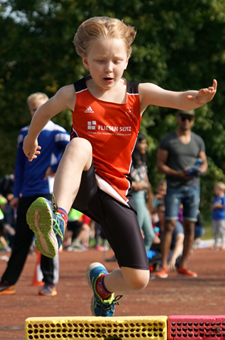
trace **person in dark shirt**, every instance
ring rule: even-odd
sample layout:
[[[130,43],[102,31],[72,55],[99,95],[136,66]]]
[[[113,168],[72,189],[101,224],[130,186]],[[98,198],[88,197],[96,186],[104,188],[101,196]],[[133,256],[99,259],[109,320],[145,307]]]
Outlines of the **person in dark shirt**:
[[[184,219],[183,224],[185,232],[184,247],[182,256],[178,273],[184,275],[192,277],[197,277],[196,273],[187,268],[186,262],[192,248],[194,237],[194,228],[199,207],[200,195],[200,181],[199,176],[207,170],[207,161],[205,151],[205,144],[201,137],[191,131],[194,121],[194,111],[179,111],[177,116],[178,124],[177,130],[170,133],[161,139],[157,157],[157,162],[158,172],[165,174],[167,182],[167,192],[165,198],[165,220],[166,220],[162,242],[162,267],[156,276],[167,277],[168,275],[167,259],[171,242],[172,233],[178,218],[179,207],[182,202],[183,205],[183,215]]]

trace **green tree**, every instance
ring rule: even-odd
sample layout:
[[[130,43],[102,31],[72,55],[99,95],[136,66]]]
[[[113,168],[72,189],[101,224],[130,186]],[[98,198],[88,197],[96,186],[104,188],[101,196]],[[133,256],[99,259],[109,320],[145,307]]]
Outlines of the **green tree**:
[[[204,138],[208,155],[211,159],[210,164],[210,169],[221,169],[219,177],[225,170],[225,150],[224,146],[225,138],[223,110],[224,104],[224,89],[223,76],[225,69],[225,52],[224,48],[225,32],[225,0],[191,0],[187,1],[169,0],[138,0],[82,0],[8,0],[0,3],[0,27],[1,31],[0,40],[0,132],[5,145],[0,150],[0,176],[13,171],[16,151],[16,137],[20,128],[29,123],[30,118],[26,104],[26,98],[31,92],[42,91],[51,96],[62,86],[70,83],[83,76],[85,72],[80,59],[75,53],[72,41],[77,28],[82,21],[92,16],[103,15],[120,18],[137,29],[137,36],[133,45],[133,53],[124,77],[141,82],[152,82],[164,88],[174,90],[197,89],[210,85],[214,77],[218,79],[219,85],[219,90],[214,100],[209,104],[197,110],[194,130]],[[154,187],[160,176],[156,170],[156,154],[160,138],[176,127],[175,111],[151,106],[147,109],[143,117],[141,129],[148,137],[149,147],[148,151],[150,179]],[[58,123],[62,125],[69,131],[71,123],[71,113],[66,111],[53,119]],[[211,198],[210,190],[205,190],[206,197],[205,201],[209,202]],[[11,15],[6,15],[5,11],[11,9]],[[207,186],[204,176],[203,187]]]

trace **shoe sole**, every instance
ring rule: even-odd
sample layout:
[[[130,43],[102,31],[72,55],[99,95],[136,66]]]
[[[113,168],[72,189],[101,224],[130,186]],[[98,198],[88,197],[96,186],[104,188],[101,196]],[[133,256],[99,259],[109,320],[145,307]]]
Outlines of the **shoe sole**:
[[[50,294],[45,294],[45,293],[41,291],[40,290],[39,295],[44,296],[56,296],[57,295],[57,291],[55,290]]]
[[[162,276],[156,275],[155,275],[155,277],[163,279],[165,279],[169,276],[167,275]]]
[[[91,288],[93,291],[92,281],[91,283],[90,274],[91,270],[98,266],[104,267],[105,268],[102,264],[98,262],[93,262],[95,263],[90,264],[87,268],[85,273],[86,279],[88,283],[88,284]],[[94,307],[94,293],[91,299],[91,303],[90,308],[93,316],[95,316]]]
[[[50,258],[54,258],[56,256],[58,249],[58,242],[52,227],[53,223],[52,214],[51,210],[48,204],[45,199],[40,197],[32,203],[28,210],[26,218],[30,229],[34,232],[35,236],[35,244],[38,251],[40,251],[44,255]]]
[[[15,286],[10,286],[12,287],[9,287],[4,290],[0,291],[0,295],[15,295],[16,294],[15,290]]]
[[[186,277],[195,278],[199,275],[195,274],[197,275],[191,275],[187,274],[177,273],[177,276],[181,276]]]

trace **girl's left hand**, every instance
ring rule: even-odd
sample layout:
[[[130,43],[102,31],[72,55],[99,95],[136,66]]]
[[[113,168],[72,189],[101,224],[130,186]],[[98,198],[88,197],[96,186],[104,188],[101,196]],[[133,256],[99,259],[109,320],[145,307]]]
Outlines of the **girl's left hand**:
[[[199,105],[200,106],[204,105],[206,103],[211,101],[215,95],[217,90],[217,82],[215,78],[213,81],[213,85],[207,88],[202,89],[198,91],[197,96],[188,95],[187,98],[189,100]]]

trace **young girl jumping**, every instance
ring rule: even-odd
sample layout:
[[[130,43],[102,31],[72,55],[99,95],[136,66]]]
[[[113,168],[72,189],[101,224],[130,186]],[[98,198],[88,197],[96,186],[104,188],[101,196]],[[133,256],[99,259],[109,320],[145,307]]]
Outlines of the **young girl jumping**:
[[[143,289],[149,283],[149,268],[144,244],[133,205],[130,176],[131,158],[139,129],[142,114],[149,105],[155,105],[182,110],[192,110],[212,100],[216,92],[217,84],[215,79],[212,86],[196,91],[176,92],[165,90],[151,83],[137,83],[128,81],[122,77],[127,66],[131,53],[131,45],[135,37],[135,30],[118,19],[103,17],[94,17],[83,22],[78,29],[74,39],[75,48],[89,74],[84,78],[62,88],[46,103],[39,108],[33,117],[28,134],[24,143],[24,151],[29,161],[35,161],[41,151],[38,145],[38,135],[47,122],[54,116],[65,109],[71,109],[73,113],[73,128],[70,142],[67,146],[57,171],[54,187],[54,195],[55,199],[52,206],[43,198],[39,198],[30,206],[27,216],[28,223],[35,234],[37,250],[50,257],[54,257],[63,239],[64,231],[67,221],[67,214],[72,206],[96,221],[101,225],[118,261],[119,268],[109,273],[101,263],[93,263],[87,268],[86,275],[89,284],[93,290],[93,296],[91,304],[93,314],[97,316],[113,316],[115,305],[119,303],[112,293]]]

